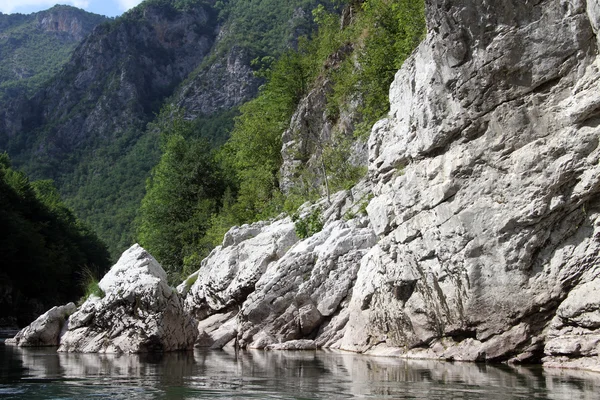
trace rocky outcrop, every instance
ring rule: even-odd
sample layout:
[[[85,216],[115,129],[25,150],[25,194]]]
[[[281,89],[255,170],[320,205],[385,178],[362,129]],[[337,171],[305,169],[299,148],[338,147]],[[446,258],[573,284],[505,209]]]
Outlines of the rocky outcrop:
[[[81,42],[98,24],[109,21],[107,17],[86,12],[77,8],[65,5],[56,5],[48,10],[32,14],[29,18],[34,18],[36,28],[43,31],[57,36],[66,41]]]
[[[323,230],[301,241],[296,235],[295,223],[286,218],[271,222],[263,222],[232,229],[226,235],[222,246],[216,248],[203,263],[199,271],[177,289],[186,294],[186,309],[199,320],[199,336],[196,346],[220,348],[236,339],[236,345],[247,348],[292,349],[313,349],[324,346],[335,347],[339,345],[342,330],[348,318],[346,309],[362,258],[377,241],[364,216],[346,221],[341,216],[356,212],[368,189],[362,185],[353,191],[341,192],[329,203],[325,200],[311,207],[307,205],[300,214],[301,219],[320,209],[325,226]]]
[[[5,344],[23,347],[45,347],[58,346],[61,334],[65,332],[63,330],[66,326],[66,322],[70,315],[74,313],[77,309],[74,303],[70,303],[66,305],[54,307],[39,317],[30,325],[17,333],[14,338],[5,340]]]
[[[600,74],[596,33],[600,19],[596,2],[482,2],[467,0],[432,0],[427,3],[428,36],[399,72],[390,90],[391,110],[389,117],[375,125],[369,140],[369,178],[365,185],[375,194],[367,207],[368,221],[344,211],[343,216],[336,196],[330,205],[322,202],[325,225],[323,231],[298,243],[264,271],[236,314],[238,338],[241,347],[297,348],[280,344],[308,338],[318,347],[334,347],[364,353],[471,361],[543,362],[549,366],[598,368],[600,321],[597,294],[600,277],[600,160],[598,111]]]
[[[104,297],[91,296],[69,319],[66,332],[61,336],[59,352],[136,353],[191,349],[198,333],[194,321],[184,312],[183,304],[176,291],[168,285],[166,273],[153,257],[137,244],[124,253],[118,262],[98,284],[104,293]]]
[[[254,72],[250,65],[251,61],[246,51],[240,48],[232,47],[226,55],[218,58],[213,63],[194,74],[192,79],[188,79],[182,86],[177,94],[176,103],[185,110],[188,118],[214,114],[220,111],[227,110],[240,105],[256,96],[261,80],[254,76]]]
[[[370,172],[376,195],[367,210],[379,242],[363,260],[349,309],[350,317],[341,348],[355,351],[461,360],[538,361],[546,354],[554,361],[559,357],[596,359],[593,293],[599,274],[600,177],[597,116],[599,80],[596,33],[597,15],[595,2],[525,2],[503,1],[494,3],[460,0],[427,2],[428,37],[398,73],[390,91],[391,114],[375,126],[370,138]]]
[[[289,219],[285,219],[272,223],[266,221],[234,228],[226,234],[222,246],[217,247],[203,262],[196,276],[186,281],[195,280],[188,291],[184,284],[178,288],[181,293],[188,293],[185,300],[186,310],[196,318],[201,320],[213,314],[229,312],[233,310],[237,311],[249,294],[254,291],[257,282],[269,267],[283,256],[298,240],[294,228],[294,223]]]
[[[280,170],[280,188],[286,194],[294,191],[303,193],[316,192],[325,195],[324,169],[326,170],[330,180],[335,180],[335,175],[347,168],[366,167],[368,159],[367,147],[364,139],[354,139],[355,124],[359,122],[358,99],[348,104],[346,109],[340,111],[339,115],[333,116],[328,108],[328,99],[333,93],[333,84],[327,73],[337,69],[346,57],[352,57],[353,46],[345,45],[326,61],[325,72],[316,81],[313,88],[300,102],[290,121],[290,126],[282,134],[282,164]],[[334,167],[329,164],[335,153],[339,154],[338,158],[345,160],[346,164]]]
[[[545,358],[543,360],[545,365],[588,369],[600,372],[600,278],[580,285],[569,293],[567,297],[560,305],[550,325],[544,347]]]
[[[348,317],[344,305],[349,299],[361,260],[369,248],[375,244],[376,237],[368,227],[349,224],[343,221],[335,221],[325,226],[322,231],[292,247],[282,258],[268,268],[256,284],[254,291],[242,305],[238,318],[239,324],[239,340],[242,347],[263,348],[269,345],[306,338],[315,339],[319,346],[337,347],[340,330]]]

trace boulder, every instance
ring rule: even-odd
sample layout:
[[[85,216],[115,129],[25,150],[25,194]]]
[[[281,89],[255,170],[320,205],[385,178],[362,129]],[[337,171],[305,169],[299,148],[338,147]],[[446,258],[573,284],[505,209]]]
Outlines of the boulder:
[[[216,349],[221,349],[237,338],[237,328],[236,313],[234,312],[223,314],[215,314],[199,322],[198,327],[199,334],[194,347]]]
[[[280,260],[271,264],[256,283],[254,290],[242,305],[238,318],[239,342],[242,347],[261,348],[294,340],[305,339],[315,339],[321,345],[334,346],[347,320],[347,315],[340,317],[351,294],[361,260],[366,253],[376,242],[376,238],[369,226],[361,228],[352,223],[338,220],[325,225],[322,231],[297,243]]]
[[[232,228],[225,236],[222,246],[218,246],[202,263],[200,270],[187,281],[194,282],[187,290],[181,285],[179,291],[187,294],[185,298],[185,309],[198,320],[202,320],[214,314],[238,311],[240,306],[254,289],[256,283],[267,269],[284,255],[298,240],[294,227],[294,222],[287,218],[273,222],[263,222]]]
[[[10,345],[14,345],[22,347],[45,347],[58,346],[63,329],[69,316],[77,310],[75,303],[70,303],[66,305],[54,307],[39,317],[27,327],[18,332],[14,338],[5,340],[5,344]]]
[[[105,297],[91,296],[68,320],[67,330],[61,338],[59,352],[135,353],[173,351],[192,348],[197,335],[197,328],[194,320],[184,312],[183,303],[174,289],[169,286],[166,273],[155,259],[141,247],[136,244],[126,251],[99,283]]]

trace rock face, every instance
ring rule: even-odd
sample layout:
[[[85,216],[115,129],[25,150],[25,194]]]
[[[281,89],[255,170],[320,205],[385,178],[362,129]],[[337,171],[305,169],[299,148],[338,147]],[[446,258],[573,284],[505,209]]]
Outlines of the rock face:
[[[325,153],[335,151],[340,153],[343,158],[348,160],[347,167],[366,167],[368,158],[367,146],[364,139],[353,139],[354,127],[360,114],[356,111],[357,101],[351,104],[336,117],[328,116],[327,105],[327,99],[333,92],[331,79],[320,75],[313,88],[300,102],[291,119],[290,126],[282,135],[282,165],[280,169],[281,180],[280,187],[285,194],[292,191],[303,192],[318,191],[320,187],[324,186],[323,171],[323,157],[329,157]],[[346,45],[330,57],[326,63],[326,69],[337,69],[345,58],[352,56],[353,49],[351,45]],[[335,175],[341,171],[329,171],[329,179],[335,179]]]
[[[60,352],[70,352],[134,353],[191,349],[198,332],[194,322],[184,311],[183,304],[176,291],[168,285],[166,273],[153,257],[137,244],[124,253],[118,262],[98,284],[105,294],[103,298],[92,296],[69,318],[67,329],[60,341]]]
[[[545,2],[450,0],[427,1],[428,36],[399,72],[390,90],[391,110],[388,118],[376,124],[369,140],[369,179],[363,184],[375,194],[367,208],[368,222],[357,217],[344,221],[342,209],[357,209],[357,201],[334,197],[332,204],[324,206],[324,231],[295,244],[288,252],[264,268],[244,301],[238,297],[237,336],[241,347],[298,348],[297,343],[368,353],[472,361],[544,362],[548,366],[582,367],[599,370],[600,338],[600,127],[600,79],[597,30],[600,25],[600,7],[596,1]],[[224,249],[218,249],[210,258],[217,260]],[[188,306],[199,300],[187,296]]]
[[[548,359],[590,357],[597,367],[597,304],[595,292],[600,273],[600,175],[598,139],[599,72],[596,30],[600,16],[597,1],[545,2],[434,0],[427,4],[428,37],[398,73],[389,93],[392,105],[389,117],[375,126],[369,141],[370,171],[376,196],[367,209],[379,242],[363,260],[349,309],[350,319],[342,344],[343,349],[364,352],[377,352],[461,360],[536,361],[548,354]]]
[[[57,5],[48,10],[26,15],[20,14],[0,14],[0,52],[3,56],[0,60],[0,148],[7,151],[9,143],[14,143],[14,136],[20,132],[29,132],[38,125],[40,116],[34,108],[34,104],[28,98],[56,73],[66,63],[78,44],[98,25],[110,20],[106,17],[86,12],[74,7]]]
[[[195,117],[213,114],[223,110],[227,110],[240,105],[254,97],[262,80],[254,76],[249,57],[243,50],[233,47],[227,55],[219,58],[205,70],[201,70],[194,78],[184,83],[178,93],[177,104],[185,110],[188,117]]]
[[[41,125],[51,124],[54,128],[44,130],[45,136],[36,153],[47,155],[60,161],[75,149],[98,140],[114,140],[124,134],[127,130],[149,121],[159,109],[160,104],[164,98],[172,94],[174,88],[188,76],[210,51],[215,37],[215,23],[211,8],[206,6],[180,11],[167,4],[155,4],[137,8],[112,24],[99,25],[81,44],[58,76],[32,99]]]
[[[301,241],[295,233],[295,224],[288,218],[269,223],[263,222],[232,229],[225,237],[223,245],[217,248],[203,261],[201,269],[177,289],[186,294],[186,310],[200,320],[197,346],[217,348],[223,347],[237,337],[237,343],[242,347],[275,349],[313,349],[324,346],[337,347],[348,316],[346,309],[362,258],[375,243],[376,238],[364,217],[342,222],[342,215],[353,208],[354,198],[362,199],[366,188],[361,185],[362,191],[340,192],[329,205],[324,201],[312,207],[323,209],[324,230]],[[303,217],[312,212],[311,208],[304,208]]]
[[[237,311],[240,305],[255,288],[256,283],[269,266],[282,257],[298,240],[294,229],[294,225],[290,219],[285,219],[274,223],[262,222],[231,229],[224,238],[223,245],[218,247],[203,261],[196,280],[190,288],[185,300],[186,310],[196,318],[200,320],[217,313],[225,313],[233,310]],[[187,291],[180,286],[179,292]]]
[[[66,322],[70,315],[74,313],[77,309],[74,303],[70,303],[64,306],[54,307],[42,315],[30,325],[17,333],[14,338],[5,340],[5,344],[14,345],[22,347],[41,347],[58,346],[61,334],[66,326]]]
[[[366,227],[352,226],[343,221],[336,221],[326,225],[322,231],[292,247],[282,258],[268,268],[258,281],[253,292],[243,304],[238,316],[240,337],[240,345],[252,348],[263,348],[269,345],[306,338],[316,339],[319,346],[336,347],[339,338],[339,328],[343,326],[348,317],[344,305],[349,299],[360,263],[367,250],[375,244],[376,239],[371,229]]]

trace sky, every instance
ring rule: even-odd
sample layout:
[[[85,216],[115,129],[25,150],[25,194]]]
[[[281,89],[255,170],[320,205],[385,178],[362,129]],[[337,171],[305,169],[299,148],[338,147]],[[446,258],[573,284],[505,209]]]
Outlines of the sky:
[[[74,6],[94,13],[112,17],[120,15],[124,12],[142,2],[142,0],[0,0],[0,12],[7,14],[14,13],[20,13],[27,14],[47,9],[56,4],[65,4]]]

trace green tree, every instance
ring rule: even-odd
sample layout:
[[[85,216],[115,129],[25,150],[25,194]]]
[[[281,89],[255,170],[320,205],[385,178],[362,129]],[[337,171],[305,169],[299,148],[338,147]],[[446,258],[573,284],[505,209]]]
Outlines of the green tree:
[[[163,123],[161,127],[163,154],[159,163],[153,170],[147,182],[147,192],[142,202],[139,214],[137,232],[139,242],[158,259],[174,281],[184,272],[184,260],[195,254],[206,255],[210,248],[203,239],[210,225],[212,215],[218,211],[225,188],[225,183],[210,146],[206,140],[194,137],[193,123],[183,120],[181,114],[176,113],[171,121]]]
[[[51,181],[30,182],[26,175],[10,167],[10,161],[6,155],[0,155],[0,245],[3,261],[0,265],[0,319],[16,318],[19,325],[24,325],[52,306],[76,300],[82,295],[82,289],[78,283],[84,268],[90,268],[102,273],[109,267],[109,256],[106,248],[90,230],[73,216],[72,212],[63,204]]]
[[[258,97],[242,106],[229,140],[222,150],[221,158],[226,167],[233,171],[238,184],[237,202],[232,206],[233,212],[239,221],[247,222],[272,216],[282,211],[283,199],[279,189],[278,173],[282,162],[281,153],[281,135],[289,125],[289,120],[300,100],[307,92],[311,75],[310,64],[302,52],[288,51],[270,67],[260,72],[267,78],[267,83],[262,87]]]

